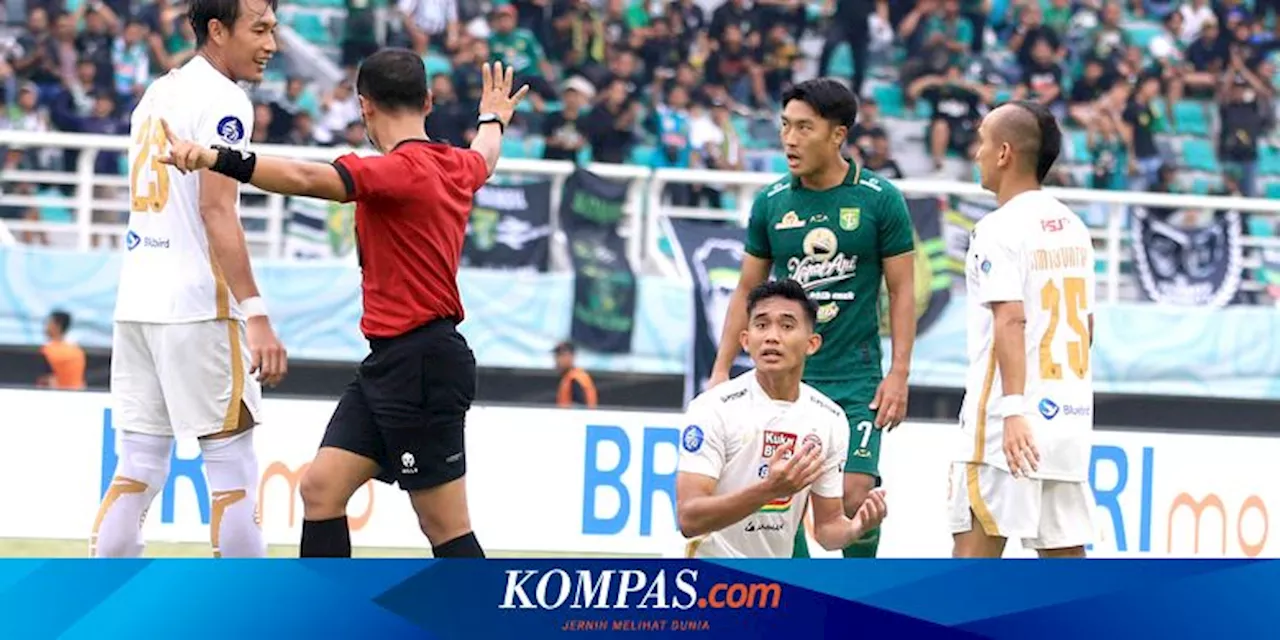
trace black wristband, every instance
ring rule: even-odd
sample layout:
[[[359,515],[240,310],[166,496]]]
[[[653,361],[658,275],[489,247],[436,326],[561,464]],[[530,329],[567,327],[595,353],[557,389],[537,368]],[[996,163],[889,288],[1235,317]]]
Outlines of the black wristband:
[[[256,164],[256,156],[253,152],[235,150],[221,146],[213,146],[219,155],[210,170],[232,178],[242,183],[250,183]]]
[[[480,127],[487,124],[494,124],[499,126],[501,133],[505,134],[505,126],[501,120],[487,120],[479,123]]]

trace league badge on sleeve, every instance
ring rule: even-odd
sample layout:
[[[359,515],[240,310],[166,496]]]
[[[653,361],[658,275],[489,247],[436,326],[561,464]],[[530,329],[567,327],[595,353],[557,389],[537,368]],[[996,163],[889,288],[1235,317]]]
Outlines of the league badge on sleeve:
[[[243,124],[240,119],[234,116],[226,116],[221,119],[217,126],[217,132],[220,139],[229,144],[236,144],[244,138],[245,129]]]
[[[704,435],[702,429],[696,425],[689,425],[684,430],[681,440],[683,448],[688,452],[695,453],[699,451],[704,441]]]

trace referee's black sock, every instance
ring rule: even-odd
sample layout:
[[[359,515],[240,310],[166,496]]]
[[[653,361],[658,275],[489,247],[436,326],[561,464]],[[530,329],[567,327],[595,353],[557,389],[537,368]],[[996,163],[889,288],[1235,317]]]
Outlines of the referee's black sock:
[[[304,519],[300,547],[300,557],[330,557],[351,558],[351,545],[347,517],[341,517],[316,521]]]
[[[432,548],[432,555],[436,558],[485,558],[485,554],[473,532],[468,533],[448,541]]]

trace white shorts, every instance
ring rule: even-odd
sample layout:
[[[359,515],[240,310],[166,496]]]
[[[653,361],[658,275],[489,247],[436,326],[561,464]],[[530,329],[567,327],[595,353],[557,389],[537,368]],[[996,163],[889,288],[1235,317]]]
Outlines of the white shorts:
[[[258,422],[261,388],[257,380],[248,375],[251,357],[247,347],[242,323],[230,319],[176,324],[118,322],[114,325],[110,384],[114,407],[113,424],[120,430],[154,435],[197,438],[234,430],[238,426],[242,405],[247,406],[254,423]]]
[[[949,484],[950,526],[952,534],[967,532],[973,528],[975,519],[988,536],[1021,539],[1024,549],[1062,549],[1083,546],[1092,542],[1094,528],[1092,522],[1095,503],[1088,483],[1013,477],[1009,472],[987,464],[953,462]]]

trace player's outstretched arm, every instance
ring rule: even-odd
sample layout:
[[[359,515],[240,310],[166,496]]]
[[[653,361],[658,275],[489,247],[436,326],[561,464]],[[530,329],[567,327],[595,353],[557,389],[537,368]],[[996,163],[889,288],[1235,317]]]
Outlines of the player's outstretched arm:
[[[842,498],[812,495],[812,505],[814,521],[814,538],[823,549],[830,551],[844,549],[862,537],[864,533],[879,526],[887,515],[888,511],[884,489],[873,489],[852,519],[845,516]]]
[[[172,133],[166,121],[162,120],[162,125],[170,146],[169,154],[160,158],[160,162],[173,166],[183,172],[209,170],[241,182],[246,182],[266,191],[287,195],[307,196],[342,202],[350,199],[349,189],[338,171],[332,164],[269,157],[223,148],[206,147],[192,141],[179,139]]]
[[[771,501],[794,494],[813,483],[823,473],[824,459],[817,448],[807,446],[799,453],[793,456],[794,441],[775,448],[771,458],[767,477],[740,490],[720,495],[714,495],[718,479],[696,473],[680,472],[677,476],[677,520],[682,534],[688,539],[723,529],[749,516]]]

